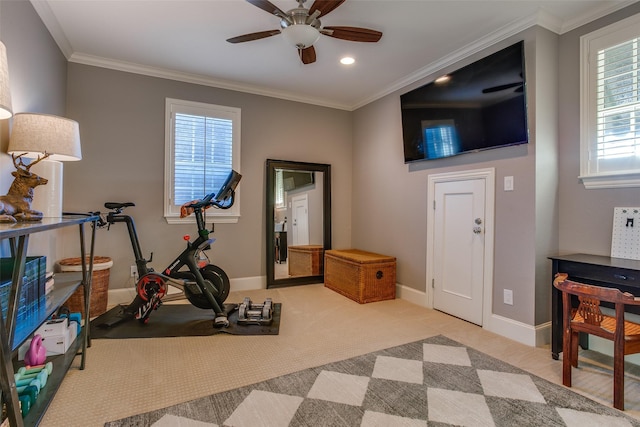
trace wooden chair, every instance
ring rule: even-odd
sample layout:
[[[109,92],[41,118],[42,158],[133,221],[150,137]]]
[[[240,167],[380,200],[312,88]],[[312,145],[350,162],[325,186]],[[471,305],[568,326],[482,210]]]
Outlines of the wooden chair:
[[[602,287],[575,282],[567,279],[567,273],[557,273],[553,285],[562,292],[563,332],[563,384],[571,388],[571,367],[577,367],[578,359],[579,332],[583,332],[614,341],[614,361],[613,372],[614,380],[613,407],[624,411],[624,358],[626,354],[640,353],[640,324],[624,320],[624,311],[625,305],[640,305],[640,299],[629,293],[623,293],[619,289]],[[600,301],[610,302],[615,305],[615,316],[604,315],[600,309]],[[579,304],[577,309],[572,308],[571,295],[578,296]]]

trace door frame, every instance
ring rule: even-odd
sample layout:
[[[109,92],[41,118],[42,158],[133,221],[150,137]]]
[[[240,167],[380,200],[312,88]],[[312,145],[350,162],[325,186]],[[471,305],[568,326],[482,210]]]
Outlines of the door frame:
[[[427,239],[426,262],[426,285],[427,307],[433,309],[434,289],[433,291],[434,269],[433,263],[435,224],[433,210],[435,199],[435,184],[440,183],[477,179],[485,179],[485,211],[484,224],[485,244],[483,274],[483,328],[488,328],[492,314],[493,289],[494,241],[495,226],[495,168],[484,168],[474,170],[440,173],[428,175],[427,200]]]

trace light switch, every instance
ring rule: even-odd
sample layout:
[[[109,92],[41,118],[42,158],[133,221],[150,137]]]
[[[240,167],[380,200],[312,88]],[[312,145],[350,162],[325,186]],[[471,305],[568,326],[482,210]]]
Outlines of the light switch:
[[[514,189],[514,177],[512,176],[505,176],[504,179],[504,191],[513,191]]]

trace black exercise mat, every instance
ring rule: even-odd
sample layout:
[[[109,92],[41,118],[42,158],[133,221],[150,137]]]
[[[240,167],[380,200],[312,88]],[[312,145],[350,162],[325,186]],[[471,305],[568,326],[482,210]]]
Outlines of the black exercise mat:
[[[201,309],[189,304],[165,304],[152,313],[146,325],[135,319],[128,320],[112,327],[101,327],[108,319],[121,313],[124,306],[117,306],[96,318],[90,322],[90,335],[92,339],[108,338],[113,339],[138,338],[174,337],[189,336],[208,336],[223,333],[238,335],[278,335],[281,313],[281,303],[273,303],[273,319],[271,325],[241,325],[237,323],[238,315],[237,304],[225,304],[225,308],[230,312],[228,316],[230,323],[229,327],[223,328],[213,328],[213,311]]]

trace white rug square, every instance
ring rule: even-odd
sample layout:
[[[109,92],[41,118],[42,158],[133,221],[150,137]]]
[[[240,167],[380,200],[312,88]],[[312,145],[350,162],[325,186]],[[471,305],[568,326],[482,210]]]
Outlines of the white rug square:
[[[173,415],[167,414],[151,425],[151,427],[218,427],[218,425],[213,423],[209,423],[190,419]]]
[[[427,362],[442,363],[463,366],[471,366],[466,347],[458,347],[445,345],[431,344],[423,344],[423,360]]]
[[[423,361],[402,359],[393,357],[383,356],[377,356],[372,376],[374,378],[386,379],[410,383],[421,384],[423,383]]]
[[[459,391],[429,388],[427,392],[428,406],[428,418],[430,422],[440,422],[458,426],[473,427],[491,427],[495,426],[494,421],[486,402],[484,396],[476,394],[460,392]]]
[[[540,403],[546,403],[544,398],[534,383],[529,375],[500,372],[485,370],[476,370],[481,382],[485,395],[506,398],[517,399]]]
[[[235,410],[231,415],[224,423],[225,426],[242,427],[285,427],[289,425],[299,406],[304,399],[301,397],[275,393],[258,390],[253,390]]]
[[[583,412],[565,408],[555,408],[565,423],[567,427],[600,427],[604,426],[611,427],[631,427],[632,424],[627,420],[619,417]]]
[[[365,411],[362,421],[360,425],[362,427],[427,427],[427,421],[392,415],[371,411]]]
[[[368,377],[359,376],[323,370],[318,376],[306,397],[312,398],[355,406],[361,406],[365,396],[370,378]]]

